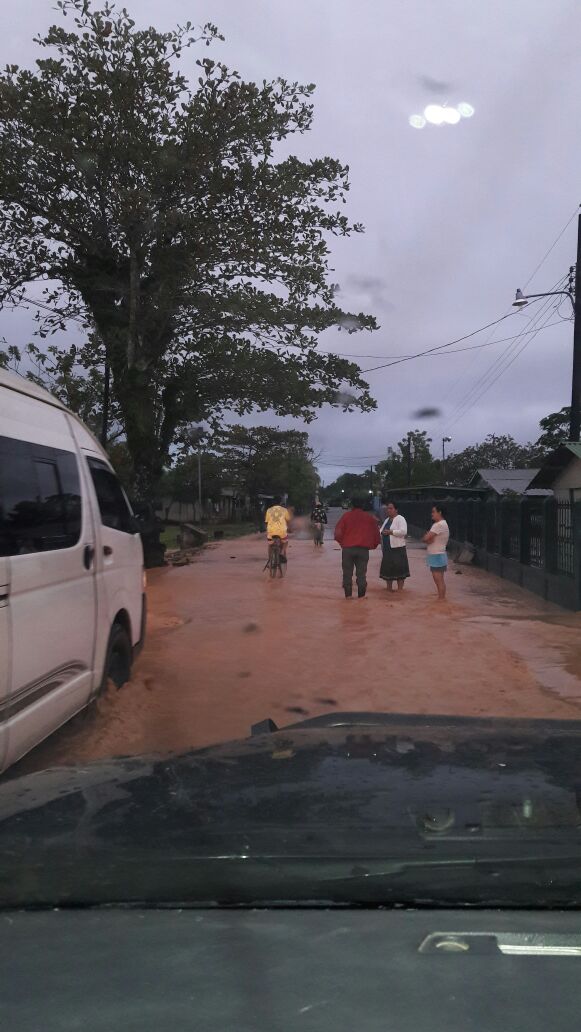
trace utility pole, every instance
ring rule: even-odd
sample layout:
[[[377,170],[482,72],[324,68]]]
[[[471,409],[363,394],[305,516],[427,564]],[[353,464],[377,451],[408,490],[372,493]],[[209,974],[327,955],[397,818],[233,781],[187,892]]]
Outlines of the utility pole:
[[[373,494],[374,481],[373,476],[373,466],[371,466],[370,469],[370,485],[371,493]]]
[[[581,430],[581,317],[578,306],[581,302],[581,214],[578,219],[577,256],[575,272],[574,305],[574,332],[571,407],[570,430],[570,441],[575,442],[579,441]]]
[[[408,432],[407,465],[407,486],[410,487],[411,485],[412,461],[412,456],[411,447],[412,433]]]
[[[448,436],[442,437],[442,471],[444,484],[448,483],[447,482],[446,469],[446,462],[445,445],[453,440]]]
[[[202,477],[201,454],[201,449],[199,446],[198,451],[198,499],[200,514],[200,522],[202,522],[203,515],[202,512]]]
[[[108,437],[109,411],[110,405],[110,365],[106,356],[104,367],[104,380],[102,400],[102,422],[100,438],[102,446],[106,449]]]

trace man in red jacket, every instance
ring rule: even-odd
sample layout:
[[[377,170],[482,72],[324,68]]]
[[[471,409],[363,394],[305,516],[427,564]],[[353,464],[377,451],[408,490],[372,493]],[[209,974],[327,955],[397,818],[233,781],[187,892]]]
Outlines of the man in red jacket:
[[[343,585],[346,599],[352,597],[353,570],[355,569],[359,598],[365,597],[367,585],[366,574],[370,550],[377,548],[381,539],[378,522],[372,514],[363,511],[363,501],[354,497],[351,501],[351,510],[342,516],[335,529],[335,540],[341,545],[342,553]]]

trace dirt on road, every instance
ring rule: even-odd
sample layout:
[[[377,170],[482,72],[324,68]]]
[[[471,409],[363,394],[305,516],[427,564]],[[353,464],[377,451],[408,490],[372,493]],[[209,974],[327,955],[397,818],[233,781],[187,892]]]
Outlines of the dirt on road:
[[[409,547],[411,577],[402,596],[389,594],[378,577],[380,552],[371,553],[368,598],[345,600],[341,588],[340,551],[329,537],[320,551],[308,540],[291,540],[286,579],[271,581],[263,571],[266,539],[256,536],[209,545],[190,566],[149,572],[149,623],[147,643],[130,683],[119,691],[113,689],[86,715],[82,715],[12,769],[19,773],[109,756],[182,750],[249,735],[251,723],[270,717],[280,726],[333,710],[514,717],[581,718],[581,619],[480,570],[452,565],[448,576],[449,602],[437,603],[422,547]]]

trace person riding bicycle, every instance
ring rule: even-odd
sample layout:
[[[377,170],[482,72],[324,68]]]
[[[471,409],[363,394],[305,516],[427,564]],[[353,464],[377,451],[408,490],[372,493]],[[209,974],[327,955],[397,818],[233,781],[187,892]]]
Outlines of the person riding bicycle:
[[[321,541],[324,533],[324,527],[327,523],[327,516],[325,507],[320,502],[316,502],[311,514],[311,523],[316,534],[318,533]]]
[[[267,538],[269,545],[272,541],[273,537],[279,537],[281,541],[281,562],[287,563],[286,554],[288,546],[288,526],[291,521],[291,515],[287,508],[282,506],[280,496],[274,496],[273,500],[273,504],[266,512],[264,517],[266,525]]]

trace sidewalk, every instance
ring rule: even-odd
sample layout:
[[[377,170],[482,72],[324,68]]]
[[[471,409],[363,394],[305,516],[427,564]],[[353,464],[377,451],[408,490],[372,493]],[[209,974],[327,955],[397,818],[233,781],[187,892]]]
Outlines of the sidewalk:
[[[368,710],[428,714],[581,719],[581,615],[569,613],[483,571],[451,564],[448,579],[449,602],[438,604],[422,547],[410,544],[411,577],[402,596],[390,595],[378,577],[380,552],[371,553],[368,598],[345,601],[341,588],[340,551],[331,539],[317,552],[310,541],[294,539],[290,546],[287,578],[271,582],[264,573],[265,539],[256,536],[209,545],[190,567],[152,571],[149,575],[149,627],[147,643],[131,683],[100,701],[97,715],[79,719],[22,762],[28,769],[113,755],[180,750],[247,736],[252,723],[271,716],[279,726],[332,710]]]

